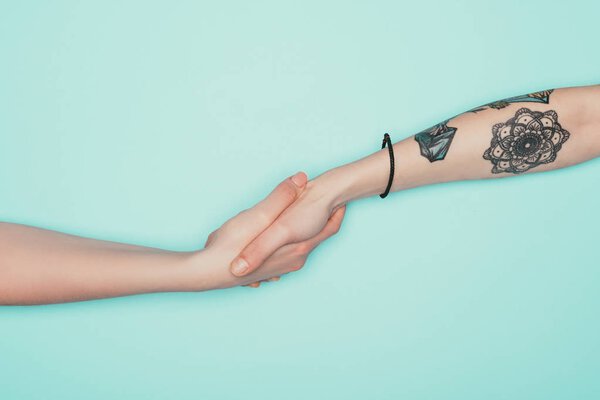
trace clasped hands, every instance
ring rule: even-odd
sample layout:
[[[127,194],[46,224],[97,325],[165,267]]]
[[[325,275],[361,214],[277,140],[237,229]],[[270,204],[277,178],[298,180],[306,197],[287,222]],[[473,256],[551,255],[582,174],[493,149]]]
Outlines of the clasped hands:
[[[210,234],[201,253],[210,260],[209,274],[213,287],[222,288],[244,285],[258,288],[261,282],[278,280],[281,275],[298,270],[304,265],[308,256],[320,243],[338,232],[345,214],[345,205],[338,205],[325,186],[316,180],[308,181],[306,174],[300,172],[283,181],[262,201],[225,222],[222,226]]]

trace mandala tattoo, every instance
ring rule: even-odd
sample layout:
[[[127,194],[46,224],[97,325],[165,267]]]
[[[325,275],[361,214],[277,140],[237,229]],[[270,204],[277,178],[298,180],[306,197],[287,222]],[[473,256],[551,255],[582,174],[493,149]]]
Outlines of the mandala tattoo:
[[[497,109],[501,109],[506,107],[512,103],[523,102],[534,102],[548,104],[549,102],[550,95],[553,91],[553,89],[549,89],[551,90],[546,90],[518,96],[512,97],[505,99],[493,102],[471,110],[470,111],[475,113],[490,108]]]
[[[419,143],[421,155],[426,158],[431,162],[439,161],[444,159],[447,153],[457,130],[457,128],[447,126],[448,120],[447,120],[415,135],[415,140]]]
[[[504,123],[500,123],[493,126],[492,131],[493,135],[490,146],[483,154],[483,158],[493,163],[492,173],[510,173],[517,174],[525,172],[539,165],[553,162],[563,145],[570,137],[569,132],[563,129],[559,123],[557,113],[553,110],[544,112],[532,111],[526,108],[521,108],[516,112],[515,116]]]

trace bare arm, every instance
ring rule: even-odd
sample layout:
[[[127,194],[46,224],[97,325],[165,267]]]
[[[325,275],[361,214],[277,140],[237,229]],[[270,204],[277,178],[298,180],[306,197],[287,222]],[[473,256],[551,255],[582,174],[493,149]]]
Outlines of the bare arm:
[[[444,121],[395,144],[396,171],[393,182],[392,192],[421,186],[450,181],[506,177],[527,173],[546,171],[576,164],[600,156],[600,85],[550,90],[510,98],[479,107]],[[384,191],[389,177],[389,152],[385,149],[364,158],[326,172],[309,183],[299,199],[282,214],[279,219],[249,245],[231,265],[232,272],[239,276],[252,272],[274,251],[280,246],[303,239],[321,228],[332,211],[344,204],[358,198],[376,195]]]
[[[239,213],[210,235],[203,250],[188,252],[177,252],[85,238],[17,224],[0,223],[0,305],[40,304],[103,298],[153,292],[182,291],[199,291],[251,284],[290,272],[303,263],[308,251],[336,232],[343,218],[344,208],[339,209],[319,233],[305,242],[284,247],[266,262],[262,269],[241,279],[232,276],[227,267],[230,261],[255,237],[268,227],[297,197],[306,186],[306,177],[302,172],[278,185],[271,194],[252,208]]]
[[[2,304],[33,304],[58,302],[118,296],[139,293],[177,290],[191,266],[193,253],[181,253],[79,237],[48,230],[21,225],[5,223],[0,223],[0,300]]]

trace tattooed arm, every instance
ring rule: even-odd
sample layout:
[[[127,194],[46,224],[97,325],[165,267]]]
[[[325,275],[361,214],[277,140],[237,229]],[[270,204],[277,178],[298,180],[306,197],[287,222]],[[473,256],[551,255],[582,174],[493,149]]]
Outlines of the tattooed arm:
[[[600,156],[600,85],[550,90],[514,97],[488,104],[466,112],[418,133],[414,136],[394,144],[396,167],[392,192],[440,182],[513,176],[518,174],[551,170],[579,163]],[[266,257],[283,244],[301,240],[321,228],[332,211],[344,204],[355,199],[379,194],[385,190],[389,173],[389,157],[385,149],[365,158],[328,171],[310,182],[301,196],[264,232],[251,243],[231,265],[233,274],[242,275],[258,268]]]

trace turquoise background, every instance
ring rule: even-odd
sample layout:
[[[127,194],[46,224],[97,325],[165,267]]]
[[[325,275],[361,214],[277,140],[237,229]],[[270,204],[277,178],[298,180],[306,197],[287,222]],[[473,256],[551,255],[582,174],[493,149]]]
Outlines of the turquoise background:
[[[77,1],[5,1],[0,2],[0,219],[94,237],[179,250],[198,249],[208,233],[241,209],[252,205],[284,177],[302,169],[312,176],[376,150],[386,130],[397,140],[462,111],[493,100],[545,88],[599,83],[600,2],[498,1],[325,2]],[[600,397],[600,307],[598,247],[599,160],[565,170],[504,180],[446,184],[397,193],[385,201],[373,197],[350,205],[342,232],[313,253],[305,270],[257,290],[243,288],[207,293],[159,294],[52,306],[0,308],[0,399],[29,399],[596,399]]]

